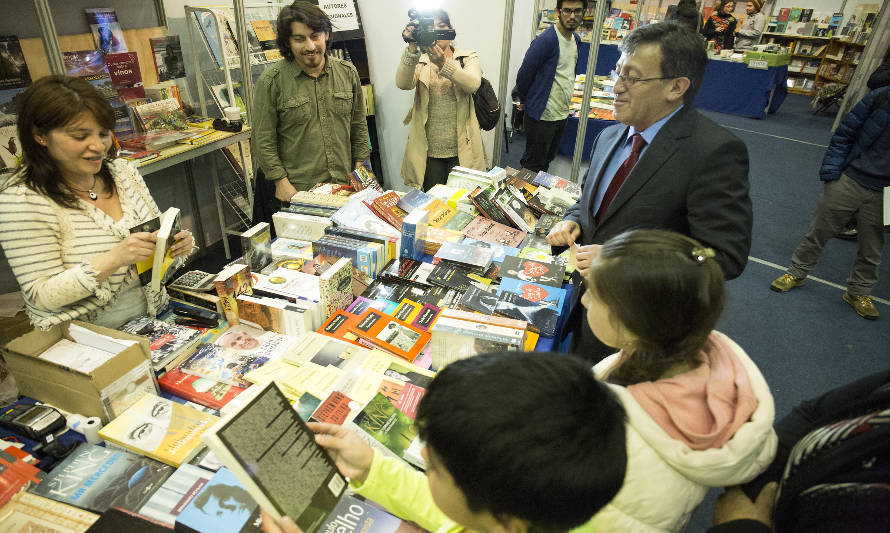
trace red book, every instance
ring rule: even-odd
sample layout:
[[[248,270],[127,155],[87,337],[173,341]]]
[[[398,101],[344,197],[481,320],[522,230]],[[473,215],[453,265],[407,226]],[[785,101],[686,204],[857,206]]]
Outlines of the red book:
[[[0,451],[0,507],[6,504],[16,493],[32,484],[40,483],[46,475],[40,469],[4,451]]]
[[[192,402],[214,409],[219,410],[230,401],[244,391],[244,388],[226,383],[217,382],[194,375],[185,373],[176,368],[169,371],[157,380],[161,389],[174,395]]]
[[[396,192],[392,191],[378,197],[371,202],[365,200],[364,203],[379,217],[401,232],[402,222],[407,213],[396,205],[400,197]]]
[[[105,54],[105,60],[113,85],[120,95],[126,100],[145,97],[145,93],[137,56],[137,52],[121,52],[123,53]]]

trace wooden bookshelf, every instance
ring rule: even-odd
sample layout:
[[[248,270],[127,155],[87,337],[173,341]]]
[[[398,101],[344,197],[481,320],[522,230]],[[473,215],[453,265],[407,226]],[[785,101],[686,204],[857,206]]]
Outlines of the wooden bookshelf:
[[[805,78],[812,82],[802,81],[810,87],[805,89],[798,87],[788,87],[788,91],[794,94],[815,95],[824,83],[848,83],[857,65],[864,43],[849,41],[844,37],[807,36],[772,32],[762,32],[761,44],[774,43],[790,47],[793,64],[795,59],[800,60],[819,62],[815,73],[801,71],[801,65],[789,65],[789,80],[801,80]]]

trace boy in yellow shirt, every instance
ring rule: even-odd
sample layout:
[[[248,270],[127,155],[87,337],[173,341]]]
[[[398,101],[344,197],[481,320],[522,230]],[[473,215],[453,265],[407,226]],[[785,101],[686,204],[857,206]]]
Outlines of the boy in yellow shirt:
[[[419,406],[416,423],[425,445],[422,454],[428,468],[425,475],[400,461],[381,456],[353,432],[337,425],[311,423],[317,442],[328,451],[355,492],[384,506],[392,513],[435,533],[469,530],[502,533],[566,531],[584,523],[613,498],[622,485],[626,466],[624,410],[605,385],[597,381],[584,361],[562,354],[500,352],[476,356],[447,365],[433,380]],[[288,517],[277,524],[264,513],[263,528],[266,533],[295,533],[300,531]]]

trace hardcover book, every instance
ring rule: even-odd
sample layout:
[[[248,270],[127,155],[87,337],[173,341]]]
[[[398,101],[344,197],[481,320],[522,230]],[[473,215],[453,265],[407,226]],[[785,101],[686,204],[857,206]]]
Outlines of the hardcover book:
[[[31,488],[29,492],[50,499],[98,513],[102,513],[111,508],[117,507],[132,511],[138,511],[154,492],[174,471],[172,467],[139,455],[120,450],[116,450],[86,443],[82,443],[48,474],[42,483]]]
[[[504,260],[499,272],[502,277],[509,278],[515,278],[519,280],[560,288],[564,279],[565,271],[565,267],[555,262],[547,262],[530,259],[526,259],[514,256],[507,256]]]
[[[209,470],[190,464],[183,464],[168,478],[139,510],[139,514],[162,523],[170,527],[174,527],[177,518],[187,506],[209,482],[214,474]]]
[[[220,382],[186,373],[174,368],[158,379],[158,384],[163,391],[203,406],[209,407],[218,411],[246,389],[242,387]]]
[[[370,347],[376,347],[412,362],[417,357],[429,341],[429,333],[418,329],[383,313],[375,309],[370,309],[360,316],[358,322],[349,330],[358,337],[358,342]]]
[[[114,8],[97,8],[95,9],[86,9],[85,12],[91,31],[96,48],[104,54],[126,52],[128,51]]]
[[[525,232],[483,217],[476,217],[462,232],[465,237],[513,248],[518,248],[528,234]]]
[[[276,520],[289,516],[304,533],[314,533],[334,508],[347,483],[325,450],[316,443],[314,434],[304,423],[277,385],[273,382],[265,386],[255,398],[242,408],[221,420],[203,439],[259,506]]]
[[[203,344],[179,367],[182,372],[217,381],[244,387],[248,386],[243,375],[271,361],[279,359],[294,345],[295,339],[289,336],[260,330],[243,325],[231,327],[212,344]]]
[[[218,417],[152,394],[146,394],[137,402],[99,431],[99,435],[106,441],[172,466],[177,467],[189,461],[202,447],[201,434],[217,421]]]
[[[152,367],[155,371],[166,369],[171,362],[193,351],[202,338],[202,332],[197,329],[175,324],[168,323],[148,316],[141,316],[129,321],[117,329],[124,332],[144,336],[148,338],[151,350]]]
[[[397,206],[399,195],[394,191],[390,191],[378,197],[371,201],[365,200],[365,204],[376,214],[382,219],[397,229],[402,229],[402,222],[408,213]]]

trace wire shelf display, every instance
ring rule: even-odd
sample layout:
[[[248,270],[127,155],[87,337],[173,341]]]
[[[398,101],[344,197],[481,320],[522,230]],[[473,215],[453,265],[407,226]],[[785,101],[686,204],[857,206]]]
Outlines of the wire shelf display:
[[[235,214],[239,220],[242,229],[246,229],[250,227],[251,223],[251,210],[247,195],[247,190],[244,181],[237,179],[224,184],[219,187],[219,193]]]

